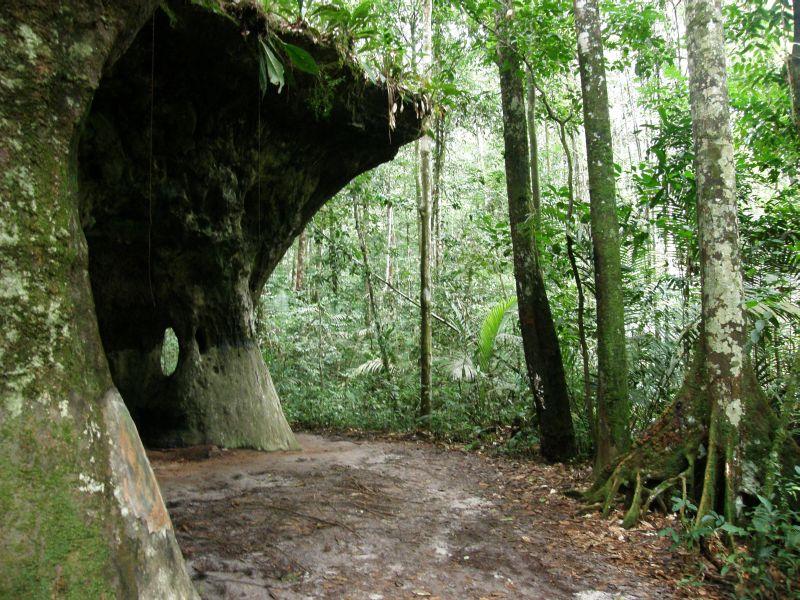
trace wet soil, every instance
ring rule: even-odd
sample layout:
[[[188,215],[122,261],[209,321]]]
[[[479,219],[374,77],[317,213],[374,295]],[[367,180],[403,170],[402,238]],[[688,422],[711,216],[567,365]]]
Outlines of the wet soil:
[[[630,533],[596,515],[579,515],[580,505],[560,493],[586,475],[578,470],[523,461],[487,457],[416,441],[354,440],[300,434],[302,452],[262,453],[248,450],[149,453],[194,582],[203,599],[387,599],[576,598],[597,600],[680,597],[686,593],[675,588],[676,571],[682,567],[650,524]]]

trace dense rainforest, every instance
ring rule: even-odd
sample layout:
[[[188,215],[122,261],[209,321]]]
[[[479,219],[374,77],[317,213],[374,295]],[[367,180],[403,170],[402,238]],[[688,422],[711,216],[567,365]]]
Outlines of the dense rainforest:
[[[133,1],[125,7],[89,0],[56,3],[10,0],[0,10],[0,536],[0,597],[511,598],[800,597],[800,0],[205,0]]]

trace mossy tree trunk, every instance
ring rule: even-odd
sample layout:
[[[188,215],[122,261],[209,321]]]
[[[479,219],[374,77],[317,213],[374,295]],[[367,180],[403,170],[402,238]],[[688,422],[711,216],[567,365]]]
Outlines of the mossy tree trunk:
[[[504,154],[511,235],[514,259],[514,267],[520,324],[527,369],[541,433],[541,452],[547,460],[564,461],[575,454],[575,441],[568,394],[559,343],[548,300],[536,245],[536,217],[530,223],[534,209],[531,198],[532,192],[525,99],[520,61],[509,39],[498,39],[498,54],[503,122]],[[506,10],[501,8],[496,18],[501,33],[507,33]]]
[[[80,598],[195,598],[161,495],[130,417],[111,379],[98,332],[87,267],[87,245],[80,225],[76,153],[79,130],[104,70],[110,68],[154,9],[156,2],[132,0],[124,3],[75,0],[67,2],[5,2],[0,5],[0,289],[0,531],[0,596],[7,598],[71,597]]]
[[[678,398],[638,442],[605,473],[605,478],[588,493],[589,500],[598,502],[607,513],[621,486],[629,488],[631,501],[623,524],[632,526],[643,511],[673,492],[698,502],[697,521],[713,510],[725,515],[727,521],[735,521],[746,497],[754,497],[769,480],[770,453],[774,451],[779,468],[791,468],[799,461],[800,453],[794,441],[781,435],[782,426],[760,388],[751,365],[747,364],[744,351],[745,324],[743,310],[742,273],[739,255],[734,162],[726,79],[722,14],[719,0],[688,0],[686,8],[687,38],[695,163],[702,296],[701,331],[692,362]]]
[[[630,448],[630,402],[628,393],[626,349],[620,254],[619,227],[617,212],[612,137],[600,20],[599,0],[574,0],[574,11],[577,34],[590,195],[591,231],[593,246],[597,323],[598,386],[596,400],[596,471],[598,475],[618,455]]]
[[[698,519],[714,508],[719,464],[723,465],[725,516],[732,521],[735,513],[734,500],[739,486],[741,451],[739,444],[739,430],[745,411],[742,396],[745,330],[743,307],[744,298],[739,245],[734,152],[730,123],[721,7],[720,0],[686,0],[686,33],[690,80],[689,84],[695,155],[695,176],[697,191],[697,215],[701,273],[703,338],[708,400],[711,406],[709,435],[704,487],[698,510]]]

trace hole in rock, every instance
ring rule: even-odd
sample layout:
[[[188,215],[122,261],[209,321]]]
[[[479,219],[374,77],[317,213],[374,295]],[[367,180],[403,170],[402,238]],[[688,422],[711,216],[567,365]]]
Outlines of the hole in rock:
[[[177,336],[172,328],[167,328],[164,333],[161,350],[160,363],[162,373],[166,376],[172,375],[175,371],[178,365],[180,350]]]

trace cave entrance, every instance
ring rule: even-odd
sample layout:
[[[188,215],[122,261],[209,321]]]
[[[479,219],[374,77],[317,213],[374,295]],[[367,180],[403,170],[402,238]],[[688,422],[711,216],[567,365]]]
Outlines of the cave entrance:
[[[255,306],[266,281],[285,251],[318,209],[354,176],[394,157],[400,146],[420,136],[419,102],[409,94],[395,130],[389,131],[386,109],[387,88],[372,83],[332,45],[326,47],[306,33],[288,30],[282,34],[293,44],[306,48],[315,58],[323,75],[317,76],[287,70],[287,85],[282,94],[272,87],[263,96],[258,84],[258,39],[251,32],[276,30],[254,6],[240,6],[239,24],[191,3],[169,2],[172,20],[159,10],[101,80],[79,142],[79,183],[82,223],[89,250],[89,270],[100,332],[112,376],[147,446],[162,447],[202,444],[270,450],[297,447],[255,339]],[[165,332],[170,327],[177,339],[180,353],[173,372],[162,369]]]

